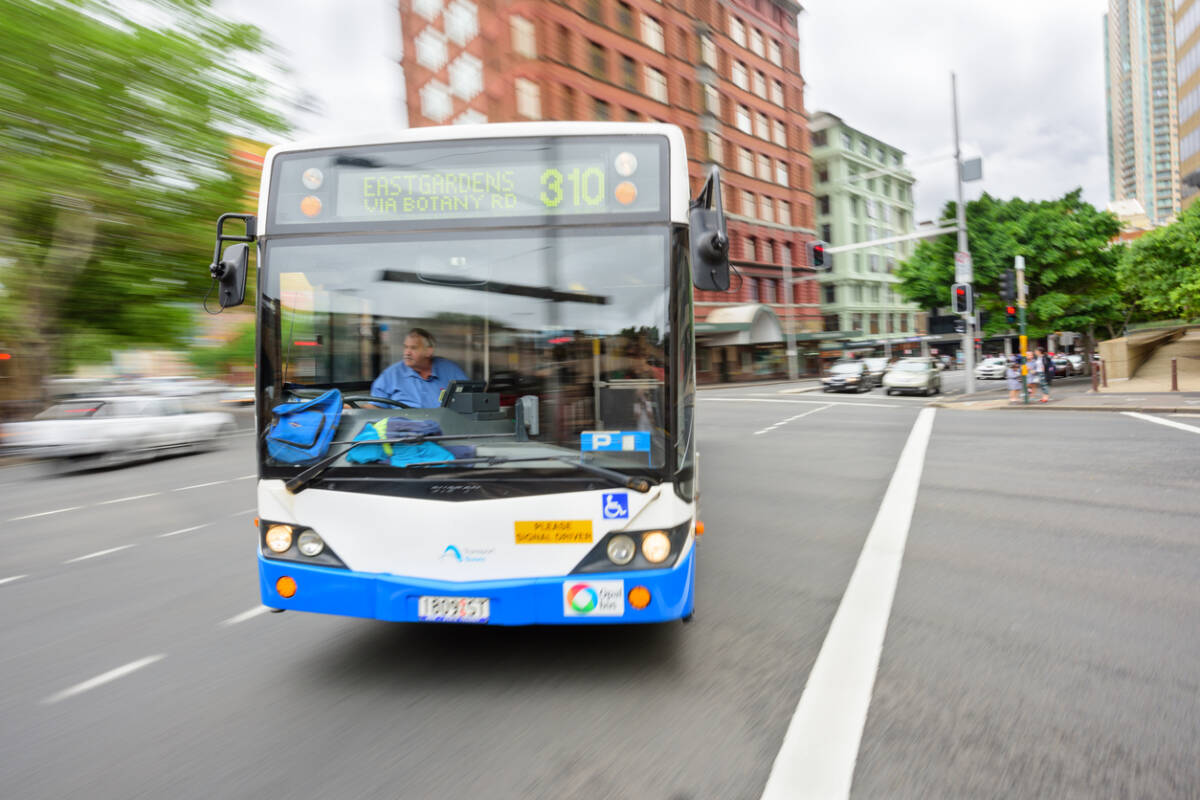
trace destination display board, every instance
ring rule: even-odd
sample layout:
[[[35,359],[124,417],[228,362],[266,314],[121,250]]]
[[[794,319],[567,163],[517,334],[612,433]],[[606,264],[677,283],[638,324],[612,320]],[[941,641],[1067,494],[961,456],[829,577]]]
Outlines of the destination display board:
[[[313,151],[282,155],[275,161],[272,197],[274,223],[283,225],[340,224],[409,221],[509,220],[514,218],[610,215],[666,215],[666,138],[659,136],[608,136],[541,139],[491,139]]]

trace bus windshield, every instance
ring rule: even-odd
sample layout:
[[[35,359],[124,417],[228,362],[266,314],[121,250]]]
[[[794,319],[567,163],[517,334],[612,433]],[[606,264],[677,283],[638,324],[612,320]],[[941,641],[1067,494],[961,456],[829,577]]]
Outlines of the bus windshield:
[[[495,470],[567,468],[551,458],[585,454],[595,464],[628,472],[664,467],[669,422],[667,337],[670,230],[664,225],[627,225],[361,235],[293,236],[265,242],[260,275],[263,352],[260,409],[334,386],[348,397],[374,395],[394,385],[383,373],[404,360],[406,342],[415,328],[431,336],[436,370],[472,383],[479,403],[456,409],[439,407],[444,395],[432,395],[412,410],[360,401],[344,412],[336,440],[346,442],[382,419],[431,420],[469,452],[471,469],[489,469],[482,458],[495,457]],[[445,470],[398,470],[396,460],[364,463],[353,458],[336,463],[329,473],[368,469],[370,475],[437,476]],[[281,466],[263,452],[266,466]]]

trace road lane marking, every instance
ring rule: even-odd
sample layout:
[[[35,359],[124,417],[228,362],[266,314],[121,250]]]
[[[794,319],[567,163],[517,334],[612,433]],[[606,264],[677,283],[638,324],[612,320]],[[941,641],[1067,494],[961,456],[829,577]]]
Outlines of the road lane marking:
[[[747,402],[793,404],[822,405],[864,407],[900,409],[910,408],[912,406],[893,404],[884,404],[863,402],[801,400],[769,398],[711,398],[701,397],[700,401],[713,402]]]
[[[1123,414],[1138,419],[1163,425],[1198,434],[1200,434],[1200,429],[1195,426],[1137,412],[1120,412]]]
[[[257,474],[249,474],[251,475],[245,475],[232,480],[243,480],[257,478]]]
[[[43,512],[10,518],[9,522],[35,518],[67,512],[84,508],[81,506],[75,506]]]
[[[230,481],[224,480],[210,482],[197,484],[174,489],[171,491],[177,492],[217,485],[225,483]]]
[[[934,419],[935,408],[921,410],[901,454],[864,546],[803,692],[764,789],[762,800],[791,800],[795,798],[819,798],[823,800],[848,797],[874,685]]]
[[[166,654],[157,654],[130,663],[114,669],[61,691],[44,699],[42,704],[53,704],[90,690],[120,678],[165,658]]]
[[[767,432],[798,419],[825,410],[832,405],[824,405],[824,406],[807,411],[784,420],[761,430],[755,432],[754,435],[759,435]]]
[[[134,547],[136,545],[130,544],[128,545],[120,546],[99,551],[89,554],[71,559],[63,562],[65,564],[70,564],[102,556]]]
[[[230,518],[232,518],[240,516],[257,511],[257,507],[253,507],[242,511],[236,512],[230,515]]]
[[[0,585],[1,585],[19,580],[29,576],[26,574],[21,574],[23,575],[18,575],[0,579]]]
[[[140,499],[156,496],[162,493],[159,492],[153,492],[155,493],[150,493],[132,496],[105,501],[95,504],[98,505],[104,505],[113,504]]]
[[[260,605],[256,607],[225,620],[220,624],[223,626],[231,626],[248,620],[272,610],[264,605]]]
[[[159,534],[157,538],[166,538],[182,534],[187,533],[207,527],[211,523],[207,523],[198,525],[161,534]]]

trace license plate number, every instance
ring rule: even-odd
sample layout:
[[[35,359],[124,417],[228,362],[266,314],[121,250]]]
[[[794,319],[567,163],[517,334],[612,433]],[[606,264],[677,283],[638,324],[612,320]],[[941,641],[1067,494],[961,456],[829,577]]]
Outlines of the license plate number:
[[[423,621],[444,622],[487,623],[490,615],[490,599],[477,597],[458,597],[420,596],[419,601],[418,617]]]

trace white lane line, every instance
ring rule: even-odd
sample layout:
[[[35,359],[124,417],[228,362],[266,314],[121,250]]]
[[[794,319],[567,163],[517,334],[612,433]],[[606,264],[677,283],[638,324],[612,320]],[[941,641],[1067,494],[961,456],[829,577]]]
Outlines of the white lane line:
[[[157,538],[166,538],[182,534],[187,533],[207,527],[211,523],[207,523],[198,525],[161,534],[159,534]]]
[[[763,800],[828,799],[848,797],[871,697],[932,428],[935,408],[922,409],[908,438],[857,563],[811,673],[764,789]]]
[[[248,509],[242,511],[236,512],[230,515],[230,519],[236,517],[251,513],[257,511],[257,507],[252,508]]]
[[[134,547],[136,546],[132,544],[107,549],[71,559],[63,562],[65,564],[70,564],[102,556]]]
[[[224,480],[210,482],[197,484],[174,489],[171,491],[177,492],[217,485],[225,483],[230,481]]]
[[[18,575],[0,579],[0,585],[1,585],[19,580],[29,576],[26,574],[21,574],[23,575]]]
[[[165,658],[166,654],[157,654],[130,663],[114,669],[61,691],[44,699],[42,704],[53,704],[95,688],[120,678]]]
[[[9,522],[35,518],[77,510],[84,508],[81,506],[75,506],[43,512],[10,518]]]
[[[1123,414],[1138,419],[1167,426],[1194,433],[1200,434],[1200,428],[1195,426],[1137,412],[1120,412]]]
[[[262,605],[256,607],[225,620],[220,624],[223,626],[231,626],[248,620],[270,611],[271,609]]]
[[[741,403],[748,402],[794,404],[821,405],[900,409],[912,408],[910,405],[884,404],[863,402],[800,400],[768,398],[707,398],[701,397],[700,401],[711,402],[734,402]]]
[[[132,496],[105,501],[95,504],[98,505],[104,505],[113,504],[156,496],[162,493],[158,492],[153,492],[155,493],[150,493]]]
[[[793,421],[824,410],[832,406],[830,405],[824,405],[824,406],[796,415],[761,430],[755,432],[754,435],[759,435],[768,432]]]
[[[257,474],[249,474],[251,475],[245,475],[232,480],[243,480],[257,478]]]

